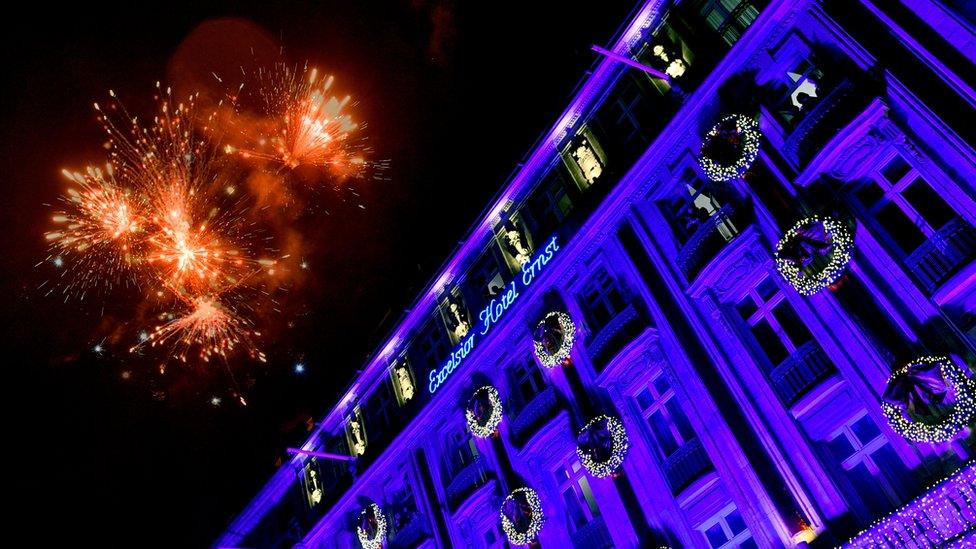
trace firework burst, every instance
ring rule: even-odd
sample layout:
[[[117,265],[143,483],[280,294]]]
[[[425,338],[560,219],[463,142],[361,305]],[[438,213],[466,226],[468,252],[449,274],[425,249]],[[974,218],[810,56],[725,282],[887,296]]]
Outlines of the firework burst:
[[[166,322],[156,327],[144,340],[130,350],[134,352],[145,346],[152,347],[165,345],[171,348],[176,357],[184,362],[195,353],[197,357],[207,362],[216,357],[225,358],[236,349],[240,348],[250,356],[263,362],[266,358],[256,345],[256,338],[261,336],[249,319],[239,314],[217,295],[203,295],[194,297],[181,296],[184,311],[179,314],[165,313],[159,317]]]
[[[116,180],[113,168],[110,163],[105,169],[90,167],[83,173],[64,170],[63,174],[70,182],[70,186],[60,200],[63,207],[51,217],[55,227],[44,234],[50,248],[49,259],[58,266],[68,265],[62,276],[66,296],[76,293],[82,299],[88,291],[99,289],[111,290],[114,286],[125,283],[136,284],[139,265],[139,248],[145,223],[143,216],[144,206],[138,198]]]
[[[366,158],[370,152],[360,131],[364,126],[354,121],[347,111],[351,103],[350,96],[337,96],[333,91],[334,77],[320,75],[317,69],[308,67],[292,68],[283,63],[277,63],[271,70],[263,69],[257,72],[256,100],[265,117],[259,120],[245,120],[239,112],[235,122],[241,142],[239,146],[228,144],[224,150],[246,159],[254,158],[271,162],[280,169],[295,169],[303,166],[321,168],[338,177],[361,177],[372,164]]]
[[[142,339],[132,350],[172,343],[173,354],[185,362],[195,348],[202,359],[225,357],[236,348],[244,348],[250,356],[264,359],[254,342],[258,334],[251,321],[230,304],[249,294],[262,275],[272,272],[277,261],[257,258],[257,246],[263,241],[245,217],[244,199],[233,199],[222,191],[235,174],[214,153],[215,146],[200,136],[199,125],[206,129],[213,116],[200,117],[195,111],[195,96],[174,103],[170,90],[157,85],[158,112],[146,125],[130,115],[110,91],[112,100],[104,107],[96,103],[95,109],[108,136],[109,161],[105,169],[89,168],[84,173],[65,171],[71,185],[60,201],[66,206],[52,217],[56,227],[45,234],[51,248],[50,258],[67,266],[62,276],[65,288],[84,291],[98,285],[109,287],[122,276],[160,304],[169,304],[176,312],[166,312],[159,318],[166,321]]]

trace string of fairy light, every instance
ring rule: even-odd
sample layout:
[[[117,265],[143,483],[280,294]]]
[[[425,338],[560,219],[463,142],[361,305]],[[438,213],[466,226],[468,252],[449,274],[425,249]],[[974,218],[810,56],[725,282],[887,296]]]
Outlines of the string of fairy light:
[[[359,521],[356,530],[357,537],[363,549],[381,549],[386,538],[387,528],[387,522],[383,510],[375,503],[371,503],[360,512]],[[364,520],[368,523],[371,517],[375,522],[375,532],[370,533],[361,527]]]
[[[465,410],[465,416],[468,428],[473,435],[480,438],[487,438],[492,436],[495,432],[502,418],[502,405],[499,393],[497,389],[490,385],[484,386],[476,390],[468,406]],[[486,396],[490,406],[489,416],[482,421],[474,413],[472,403],[480,396]]]
[[[549,312],[539,324],[539,329],[544,330],[546,329],[550,320],[555,319],[560,329],[561,337],[558,347],[554,352],[550,353],[543,341],[533,340],[533,346],[535,355],[541,364],[547,368],[552,368],[562,364],[570,358],[571,350],[575,340],[575,334],[576,328],[572,319],[568,314],[561,312]]]
[[[895,382],[899,377],[907,375],[915,365],[938,364],[943,379],[954,394],[954,400],[951,404],[949,412],[934,423],[928,423],[907,418],[903,408],[885,401],[881,403],[882,410],[893,430],[907,439],[917,442],[929,443],[946,442],[953,440],[963,430],[969,427],[976,418],[976,384],[963,373],[947,356],[924,356],[916,359],[892,374],[888,384]]]
[[[789,283],[802,295],[813,295],[834,283],[843,273],[851,258],[854,242],[853,236],[843,222],[829,217],[815,215],[801,220],[788,230],[776,245],[774,256],[777,268],[785,280]],[[786,256],[784,250],[795,244],[795,240],[806,230],[818,223],[822,226],[830,247],[827,264],[813,272],[808,272],[792,258]]]
[[[593,449],[577,444],[576,452],[582,464],[591,475],[597,478],[602,478],[610,476],[617,472],[627,455],[630,445],[629,439],[625,428],[622,422],[616,418],[606,415],[600,415],[589,421],[580,431],[578,435],[578,441],[588,430],[600,428],[600,424],[605,422],[606,428],[611,438],[610,456],[604,461],[595,460]]]
[[[935,547],[941,547],[954,540],[962,542],[957,536],[972,529],[976,523],[964,514],[976,515],[976,463],[971,461],[948,477],[928,487],[923,496],[876,520],[847,543],[844,547],[866,547],[899,548],[913,546],[919,541]],[[925,528],[925,524],[941,526]],[[963,505],[958,503],[961,497]]]
[[[520,487],[512,491],[504,500],[499,512],[503,529],[510,543],[514,545],[527,545],[537,538],[545,522],[545,518],[540,497],[534,489],[527,487]],[[528,505],[530,514],[529,523],[524,530],[519,530],[503,511],[508,501],[517,506],[523,502]]]
[[[703,152],[698,157],[699,164],[703,172],[711,181],[724,182],[738,178],[750,167],[757,157],[761,141],[761,135],[758,125],[754,119],[741,114],[734,114],[725,117],[712,127],[706,135],[705,142],[718,138],[728,124],[734,124],[737,136],[741,141],[739,153],[736,159],[728,164],[720,163]]]

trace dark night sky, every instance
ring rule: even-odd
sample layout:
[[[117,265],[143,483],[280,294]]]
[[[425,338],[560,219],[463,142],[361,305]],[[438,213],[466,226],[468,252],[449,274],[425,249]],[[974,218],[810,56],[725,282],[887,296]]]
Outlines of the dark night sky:
[[[116,7],[59,8],[38,2],[24,14],[6,19],[0,174],[3,241],[4,353],[6,425],[15,435],[7,448],[7,501],[19,507],[9,524],[46,545],[59,542],[100,547],[206,547],[269,477],[284,446],[305,440],[304,419],[324,413],[379,340],[443,261],[538,135],[553,122],[591,61],[590,43],[605,44],[634,4],[631,0],[605,0],[577,10],[561,2],[545,2],[530,13],[523,2],[457,3],[446,0],[210,3],[182,6],[176,2]],[[320,196],[331,215],[316,210],[303,220],[314,281],[278,321],[295,327],[276,331],[269,365],[234,364],[248,388],[249,407],[209,405],[210,395],[226,395],[227,378],[220,369],[172,369],[163,377],[149,375],[159,360],[133,358],[120,347],[99,356],[90,351],[102,330],[101,301],[63,303],[34,289],[50,275],[50,265],[33,266],[43,258],[50,204],[65,187],[59,170],[101,158],[102,137],[90,106],[114,88],[132,110],[142,110],[156,80],[166,80],[168,62],[185,37],[202,22],[222,16],[249,19],[281,41],[287,57],[330,68],[359,101],[358,116],[367,120],[377,157],[389,159],[388,180],[358,185],[365,211],[330,194]],[[305,375],[295,375],[290,366],[300,358],[309,365]]]

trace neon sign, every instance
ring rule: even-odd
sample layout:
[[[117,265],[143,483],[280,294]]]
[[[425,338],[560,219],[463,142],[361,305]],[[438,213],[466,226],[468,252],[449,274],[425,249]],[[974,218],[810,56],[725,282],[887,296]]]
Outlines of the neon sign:
[[[521,269],[521,276],[514,278],[498,297],[492,299],[479,315],[481,329],[477,332],[471,331],[466,339],[462,340],[450,355],[447,360],[441,368],[429,372],[429,379],[428,390],[432,395],[461,364],[473,349],[478,335],[485,336],[499,321],[520,295],[519,290],[527,288],[552,258],[559,247],[554,236],[549,240],[541,251],[531,260],[524,263]]]

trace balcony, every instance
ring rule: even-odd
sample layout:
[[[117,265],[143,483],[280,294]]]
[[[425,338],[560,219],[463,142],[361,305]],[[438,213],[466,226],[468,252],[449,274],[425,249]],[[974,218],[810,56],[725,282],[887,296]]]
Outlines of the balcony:
[[[390,549],[408,549],[416,546],[423,540],[429,536],[424,518],[418,513],[413,513],[407,523],[397,530],[388,540]]]
[[[556,416],[559,409],[558,397],[554,387],[548,386],[533,397],[518,413],[509,423],[516,444],[520,446],[536,433],[540,427]]]
[[[750,209],[744,206],[735,206],[728,204],[722,207],[700,225],[696,231],[681,248],[677,255],[676,262],[688,281],[692,282],[710,261],[714,258],[751,223]]]
[[[592,337],[586,346],[590,354],[593,365],[597,373],[601,372],[606,365],[631,341],[640,334],[647,325],[645,318],[640,309],[632,303],[617,314]]]
[[[961,268],[976,258],[976,229],[962,218],[956,218],[945,225],[917,249],[905,259],[905,265],[927,293],[931,294],[944,282]]]
[[[848,80],[844,80],[813,106],[811,110],[793,130],[785,141],[783,148],[783,155],[801,169],[822,150],[829,141],[867,107],[870,98],[860,93],[856,86]]]
[[[469,496],[479,487],[486,483],[490,474],[484,457],[479,456],[471,462],[460,469],[453,477],[446,490],[449,507],[453,510]]]
[[[664,461],[664,473],[669,486],[675,495],[706,473],[714,468],[699,439],[695,438],[685,444]]]
[[[775,390],[784,403],[788,406],[793,404],[808,391],[835,371],[834,365],[815,341],[809,341],[801,346],[786,359],[771,371],[769,378]]]
[[[613,541],[603,517],[597,517],[571,535],[574,549],[608,549],[614,547]]]
[[[844,548],[887,548],[918,547],[933,548],[970,546],[965,542],[971,542],[976,529],[976,465],[971,463],[932,488],[926,493],[898,510],[845,544]]]

